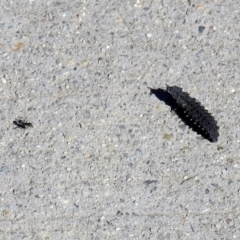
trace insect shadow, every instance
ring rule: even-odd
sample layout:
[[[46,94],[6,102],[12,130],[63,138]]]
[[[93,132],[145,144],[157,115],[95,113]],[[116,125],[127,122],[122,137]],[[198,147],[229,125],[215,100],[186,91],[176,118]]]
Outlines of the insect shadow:
[[[197,124],[195,124],[187,115],[186,117],[185,109],[184,109],[178,105],[175,99],[165,90],[160,88],[156,89],[149,88],[150,90],[150,95],[154,94],[159,100],[164,102],[166,105],[170,106],[172,112],[173,110],[179,118],[190,128],[195,132],[211,142],[212,142],[212,140],[208,134]]]

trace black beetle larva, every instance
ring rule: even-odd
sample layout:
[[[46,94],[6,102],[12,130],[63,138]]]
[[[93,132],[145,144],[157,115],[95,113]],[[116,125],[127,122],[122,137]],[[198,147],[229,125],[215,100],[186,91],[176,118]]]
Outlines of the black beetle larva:
[[[200,134],[207,139],[212,142],[217,142],[219,134],[218,131],[219,128],[216,121],[212,115],[195,99],[191,97],[188,93],[182,91],[182,88],[175,86],[167,86],[167,90],[157,89],[151,89],[151,93],[155,94],[160,100],[162,100],[171,107],[182,120],[190,127],[199,134]]]

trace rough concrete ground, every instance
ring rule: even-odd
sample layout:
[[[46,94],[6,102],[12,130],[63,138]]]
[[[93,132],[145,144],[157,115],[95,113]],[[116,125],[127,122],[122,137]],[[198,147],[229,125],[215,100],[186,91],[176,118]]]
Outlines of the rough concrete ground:
[[[0,100],[0,182],[0,239],[190,239],[223,240],[240,239],[240,183],[239,147],[240,137],[240,62],[239,58],[240,42],[239,30],[240,18],[240,2],[235,0],[194,1],[188,0],[170,1],[112,1],[106,0],[74,1],[5,1],[0,2],[0,61],[1,65]],[[218,143],[210,143],[184,125],[168,107],[154,96],[150,96],[148,87],[165,88],[166,84],[180,86],[203,104],[215,117],[220,127]],[[15,129],[12,123],[17,117],[33,123],[33,128]]]

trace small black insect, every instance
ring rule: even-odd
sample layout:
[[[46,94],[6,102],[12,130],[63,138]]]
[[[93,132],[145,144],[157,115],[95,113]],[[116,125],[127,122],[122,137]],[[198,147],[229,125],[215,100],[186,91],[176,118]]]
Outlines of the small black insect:
[[[24,120],[16,120],[12,122],[14,123],[12,124],[14,124],[19,128],[26,129],[28,127],[33,127],[32,123],[25,122]]]
[[[171,109],[175,111],[178,116],[183,120],[183,122],[199,134],[200,134],[211,142],[217,142],[218,137],[219,135],[218,130],[219,128],[216,121],[213,117],[197,100],[193,98],[187,93],[182,91],[182,88],[175,86],[167,86],[167,90],[159,89],[151,89],[151,93],[155,94],[160,100],[164,101],[167,105],[171,106]]]

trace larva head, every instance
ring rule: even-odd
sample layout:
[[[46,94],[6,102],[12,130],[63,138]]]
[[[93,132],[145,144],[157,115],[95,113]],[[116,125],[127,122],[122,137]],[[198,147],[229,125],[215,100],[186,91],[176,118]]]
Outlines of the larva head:
[[[166,89],[168,93],[171,93],[169,94],[174,95],[182,92],[182,88],[175,86],[171,86],[173,87],[166,85],[168,87]]]

